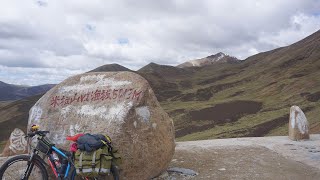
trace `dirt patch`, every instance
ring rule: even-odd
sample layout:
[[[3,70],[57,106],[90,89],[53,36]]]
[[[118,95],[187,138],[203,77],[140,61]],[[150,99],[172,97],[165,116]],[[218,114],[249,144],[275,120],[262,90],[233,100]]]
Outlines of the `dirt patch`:
[[[305,76],[307,74],[301,73],[297,73],[299,74],[294,74],[289,77],[290,79],[295,78],[297,78]]]
[[[178,109],[168,112],[169,116],[175,116],[179,114],[181,114],[185,112],[185,109]]]
[[[315,102],[319,101],[320,97],[320,91],[312,94],[310,94],[306,95],[307,100],[311,102]]]
[[[244,83],[251,81],[251,78],[246,78],[239,81],[234,82],[230,83],[220,84],[212,86],[206,88],[198,89],[197,92],[193,93],[182,94],[174,97],[172,100],[175,101],[179,100],[183,102],[192,101],[206,101],[210,99],[214,94],[215,93],[231,88],[232,88],[241,84]]]
[[[320,123],[314,123],[316,124],[312,124],[310,127],[310,134],[320,134]]]
[[[283,63],[279,65],[281,66],[278,66],[281,68],[279,69],[284,69],[294,65],[305,59],[306,59],[311,55],[309,54],[302,54],[304,55],[300,55]]]
[[[166,100],[170,98],[181,94],[181,91],[173,90],[171,91],[163,91],[161,96],[159,97],[161,97],[160,100],[162,101]]]
[[[232,130],[226,131],[216,134],[216,138],[219,139],[229,138],[233,138],[246,137],[244,134],[248,134],[248,129],[235,129],[237,130]]]
[[[197,84],[200,85],[205,85],[216,82],[217,81],[224,79],[227,77],[237,74],[238,73],[230,73],[232,74],[227,74],[216,77],[206,80],[202,81],[199,83]]]
[[[149,83],[153,90],[159,102],[160,101],[164,101],[175,96],[176,96],[182,92],[178,91],[179,86],[176,83],[168,82],[159,75],[156,73],[151,73],[143,76]]]
[[[182,88],[188,89],[191,89],[192,87],[192,82],[190,81],[185,80],[180,82],[179,83]]]
[[[211,87],[213,93],[216,93],[226,89],[232,88],[236,86],[240,85],[244,83],[250,82],[253,79],[249,78],[244,78],[244,79],[237,81],[229,83],[221,84],[216,85],[212,86]]]
[[[254,127],[250,130],[248,131],[251,132],[247,135],[245,136],[250,137],[259,137],[267,135],[270,131],[278,127],[280,127],[288,123],[289,117],[289,115],[286,115],[275,119],[258,125]]]
[[[177,90],[160,89],[159,89],[155,91],[154,91],[158,101],[161,102],[168,100],[168,99],[176,96],[180,94],[181,94],[181,92]]]
[[[221,104],[218,104],[213,107],[212,107],[190,112],[190,115],[193,120],[211,120],[218,124],[220,123],[224,123],[226,121],[231,122],[244,115],[249,114],[254,114],[261,110],[262,106],[262,102],[250,101],[234,101],[230,102]]]
[[[264,87],[267,87],[277,83],[278,82],[272,82],[267,85]]]
[[[305,96],[312,94],[308,92],[303,92],[301,93],[300,94],[301,97],[307,97]]]
[[[210,129],[216,126],[214,125],[216,124],[211,123],[210,124],[202,125],[198,125],[188,126],[188,127],[176,130],[175,135],[176,138],[183,137],[183,136],[197,132],[199,132]]]
[[[301,111],[305,112],[305,113],[310,111],[314,109],[316,107],[314,106],[309,106],[301,109],[303,110]]]
[[[227,148],[217,149],[198,148],[196,149],[190,148],[189,150],[176,148],[176,152],[172,161],[169,167],[180,167],[195,170],[198,174],[197,176],[188,178],[189,179],[260,179],[290,179],[294,180],[307,179],[313,180],[319,179],[320,174],[318,170],[298,162],[285,158],[278,154],[264,147],[245,147],[231,146]],[[186,179],[184,176],[175,175],[174,177],[178,180]]]
[[[190,110],[189,115],[192,120],[197,122],[202,121],[209,121],[210,123],[203,124],[199,125],[188,126],[188,127],[177,130],[176,131],[176,137],[181,137],[191,133],[200,132],[214,127],[221,124],[233,122],[237,121],[240,118],[246,115],[250,114],[254,114],[261,110],[262,106],[262,102],[248,101],[232,101],[234,102],[230,102],[221,104],[217,104],[216,106],[195,111],[191,111]]]
[[[198,89],[195,97],[195,100],[200,101],[206,101],[210,99],[213,95],[212,90],[211,92],[211,88],[206,88],[204,89]]]
[[[233,94],[228,97],[235,97],[240,95],[244,93],[246,91],[238,91]]]
[[[212,89],[211,87],[207,87],[209,88],[198,89],[196,93],[192,93],[182,94],[175,97],[171,100],[177,101],[175,100],[179,100],[183,102],[192,101],[205,101],[210,99],[213,95]]]
[[[179,101],[179,100],[183,102],[191,101],[194,100],[195,94],[193,93],[186,93],[188,94],[184,94],[178,95],[172,98],[172,101]]]

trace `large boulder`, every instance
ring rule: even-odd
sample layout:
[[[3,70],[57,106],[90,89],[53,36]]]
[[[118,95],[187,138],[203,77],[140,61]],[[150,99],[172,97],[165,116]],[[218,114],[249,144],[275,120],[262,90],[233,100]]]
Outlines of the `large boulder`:
[[[121,166],[121,179],[149,179],[160,174],[168,167],[174,153],[175,144],[174,139],[174,129],[173,122],[168,115],[161,107],[155,96],[153,91],[146,80],[137,74],[130,72],[106,72],[102,73],[87,73],[70,77],[47,92],[32,108],[29,115],[29,126],[33,124],[39,124],[42,130],[50,130],[49,137],[58,147],[68,149],[70,142],[66,141],[65,137],[79,133],[97,133],[108,134],[112,139],[114,145],[120,152],[123,158],[123,162]]]
[[[11,134],[9,139],[7,142],[1,155],[4,156],[10,156],[20,154],[27,153],[27,142],[25,138],[25,134],[21,129],[15,128]]]
[[[292,106],[290,110],[289,129],[289,138],[296,141],[296,140],[309,139],[309,125],[306,117],[302,110],[297,106]]]

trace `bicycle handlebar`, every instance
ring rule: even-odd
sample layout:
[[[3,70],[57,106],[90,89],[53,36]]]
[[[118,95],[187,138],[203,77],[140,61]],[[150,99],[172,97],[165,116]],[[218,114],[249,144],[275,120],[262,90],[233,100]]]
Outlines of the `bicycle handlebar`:
[[[36,135],[43,136],[47,136],[45,135],[51,132],[47,131],[34,131],[36,132],[31,132],[26,135],[25,137],[34,137]]]

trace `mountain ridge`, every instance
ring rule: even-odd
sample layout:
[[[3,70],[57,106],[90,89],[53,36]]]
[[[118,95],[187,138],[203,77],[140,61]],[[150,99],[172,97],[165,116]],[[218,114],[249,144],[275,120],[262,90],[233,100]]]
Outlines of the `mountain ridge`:
[[[131,70],[130,69],[115,63],[111,64],[109,64],[103,65],[94,69],[88,72],[94,72],[109,71],[133,71]]]
[[[249,57],[236,63],[222,63],[196,67],[180,68],[172,66],[150,63],[135,72],[147,79],[161,105],[174,121],[177,141],[254,136],[287,135],[289,115],[289,110],[292,105],[297,105],[305,112],[310,124],[310,133],[320,133],[320,125],[318,119],[320,92],[320,55],[320,31],[317,32],[291,45],[260,53]],[[14,116],[16,110],[11,109],[9,114],[2,110],[4,116]],[[24,117],[28,118],[28,112],[25,108]],[[111,69],[105,68],[97,71],[108,71]],[[20,103],[32,103],[31,101],[27,102]],[[16,105],[11,107],[16,109]]]
[[[42,94],[46,92],[54,86],[56,85],[54,84],[47,84],[35,86],[25,86],[10,84],[0,81],[0,101],[17,100],[32,96],[39,94]]]
[[[196,59],[194,60],[190,60],[176,66],[177,67],[181,68],[194,67],[201,67],[218,63],[236,63],[240,61],[240,60],[235,57],[227,55],[227,54],[220,52],[219,53],[205,57],[205,58]]]

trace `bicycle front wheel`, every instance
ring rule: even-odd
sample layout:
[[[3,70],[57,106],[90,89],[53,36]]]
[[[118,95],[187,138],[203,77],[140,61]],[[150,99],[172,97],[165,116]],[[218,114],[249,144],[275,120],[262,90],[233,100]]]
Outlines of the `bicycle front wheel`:
[[[23,180],[23,177],[28,167],[28,161],[31,157],[27,155],[18,155],[8,160],[1,166],[0,171],[0,179],[5,180]],[[29,178],[25,178],[25,179],[32,180],[48,180],[48,177],[47,172],[44,166],[39,160],[35,159],[31,162],[30,166],[32,167],[31,172]]]

